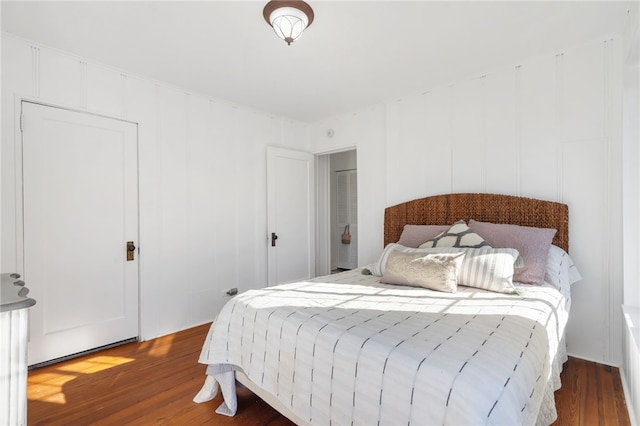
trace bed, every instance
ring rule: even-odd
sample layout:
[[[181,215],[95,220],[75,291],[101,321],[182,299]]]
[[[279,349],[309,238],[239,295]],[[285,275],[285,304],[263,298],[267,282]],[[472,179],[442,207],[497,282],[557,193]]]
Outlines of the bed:
[[[199,362],[207,365],[207,377],[194,402],[210,401],[221,389],[225,402],[215,411],[234,416],[237,406],[235,395],[236,379],[297,424],[325,425],[360,424],[364,425],[481,424],[551,424],[556,418],[554,391],[560,387],[560,373],[566,357],[564,331],[571,305],[570,285],[581,278],[568,254],[568,206],[559,203],[512,196],[489,194],[448,194],[414,200],[385,209],[384,237],[385,247],[377,264],[338,274],[246,292],[229,301],[213,323],[202,349]],[[534,285],[512,280],[533,264],[526,245],[520,251],[485,242],[483,227],[542,233],[549,239],[542,280]],[[398,260],[428,259],[451,273],[445,278],[463,284],[442,292],[420,286],[389,284]],[[422,231],[436,225],[443,227],[427,248],[409,247],[398,244],[415,225]],[[456,225],[467,229],[455,238],[480,238],[479,248],[435,246],[446,240]],[[493,262],[488,270],[477,266],[489,259]],[[489,269],[491,287],[484,287]],[[525,243],[536,239],[523,233]],[[474,224],[482,233],[468,227]],[[443,284],[439,274],[436,285]],[[474,280],[483,280],[479,287]]]

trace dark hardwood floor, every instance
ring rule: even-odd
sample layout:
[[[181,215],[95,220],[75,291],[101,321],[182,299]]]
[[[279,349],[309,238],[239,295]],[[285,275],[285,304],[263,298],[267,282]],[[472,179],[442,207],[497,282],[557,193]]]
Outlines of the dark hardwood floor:
[[[222,400],[221,396],[204,404],[193,403],[192,399],[204,383],[205,367],[196,361],[209,326],[205,325],[146,342],[132,343],[30,371],[28,379],[28,425],[39,425],[259,425],[282,426],[293,424],[246,389],[238,389],[239,410],[235,417],[220,416],[214,412]],[[630,425],[618,369],[577,359],[571,358],[565,366],[562,376],[563,387],[555,394],[559,418],[555,425]]]

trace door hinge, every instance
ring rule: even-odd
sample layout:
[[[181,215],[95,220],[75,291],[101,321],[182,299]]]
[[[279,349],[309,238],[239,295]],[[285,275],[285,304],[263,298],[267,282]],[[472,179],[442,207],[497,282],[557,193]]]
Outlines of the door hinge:
[[[20,117],[20,131],[23,132],[24,130],[23,122],[24,118],[24,113],[21,112]]]

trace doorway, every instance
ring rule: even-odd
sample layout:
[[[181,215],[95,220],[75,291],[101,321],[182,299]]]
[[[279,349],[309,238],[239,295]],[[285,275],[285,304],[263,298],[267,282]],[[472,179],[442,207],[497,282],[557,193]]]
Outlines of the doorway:
[[[330,227],[331,271],[336,272],[353,269],[358,266],[358,208],[357,185],[357,154],[355,150],[351,150],[337,153],[329,154],[329,164],[330,172],[329,195]]]

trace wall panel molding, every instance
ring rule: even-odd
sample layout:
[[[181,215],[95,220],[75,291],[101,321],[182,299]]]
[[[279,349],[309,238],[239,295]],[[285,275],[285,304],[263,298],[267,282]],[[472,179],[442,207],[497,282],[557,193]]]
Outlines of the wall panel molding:
[[[574,300],[568,331],[569,352],[576,356],[614,365],[619,362],[621,347],[618,335],[622,332],[617,315],[621,291],[620,214],[622,179],[619,172],[620,154],[619,149],[621,78],[616,47],[603,56],[602,38],[535,58],[476,77],[421,91],[427,105],[427,124],[418,130],[426,135],[427,150],[407,142],[405,120],[417,112],[409,108],[405,111],[398,109],[394,99],[383,104],[388,110],[383,125],[371,122],[371,126],[382,127],[386,156],[377,161],[369,154],[366,142],[358,142],[358,156],[375,162],[370,167],[384,172],[386,197],[385,206],[408,200],[406,187],[412,187],[411,198],[441,193],[445,182],[450,192],[473,191],[503,192],[567,203],[570,209],[572,255],[585,280],[571,287]],[[319,129],[313,133],[312,143],[320,153],[326,146]],[[377,193],[378,189],[362,178],[360,194]],[[363,220],[360,227],[362,235],[380,232]],[[420,184],[406,182],[407,170],[421,170],[411,175]],[[330,144],[333,149],[341,146],[335,140]],[[449,138],[441,130],[447,125]],[[438,120],[428,121],[432,112]],[[394,152],[399,143],[403,153]]]
[[[456,123],[455,118],[455,85],[449,85],[446,89],[448,93],[448,102],[447,109],[449,112],[449,138],[448,142],[450,155],[449,158],[450,163],[449,166],[449,192],[454,192],[454,176],[452,172],[454,170],[455,162],[455,158],[453,138]]]
[[[120,109],[120,116],[125,118],[128,117],[128,113],[127,108],[129,102],[128,97],[129,93],[128,92],[128,88],[127,75],[123,73],[120,73],[120,98],[121,102]]]
[[[80,99],[79,104],[81,108],[86,109],[88,108],[88,91],[89,89],[87,62],[83,61],[79,61],[80,71],[80,76],[81,80],[80,83]]]
[[[310,147],[306,124],[186,90],[167,83],[146,78],[66,52],[3,33],[3,64],[2,119],[4,125],[2,141],[2,265],[9,266],[17,263],[19,248],[15,237],[18,227],[19,201],[15,191],[20,162],[15,148],[20,137],[19,103],[22,96],[54,106],[83,111],[138,123],[138,175],[140,215],[140,334],[145,340],[211,321],[228,298],[223,290],[236,286],[242,291],[251,286],[263,286],[266,282],[266,245],[255,236],[266,234],[266,191],[262,172],[265,168],[264,146],[267,142],[302,149]]]
[[[516,180],[516,195],[521,197],[522,191],[522,168],[523,164],[522,153],[523,148],[522,145],[522,97],[521,66],[519,65],[514,68],[515,76],[514,81],[515,103],[514,101],[515,109],[515,142],[516,148],[515,152],[516,174],[515,178]]]
[[[610,62],[612,58],[611,51],[611,42],[605,39],[602,50],[603,58],[602,62],[604,79],[603,85],[604,97],[603,109],[604,125],[603,157],[605,166],[604,175],[605,180],[603,198],[605,208],[603,220],[603,230],[607,229],[612,222],[611,205],[611,193],[611,138],[611,84],[610,80],[611,66]],[[607,311],[607,321],[610,326],[615,323],[613,311],[611,304],[614,297],[614,282],[611,275],[612,261],[611,257],[613,244],[612,237],[609,232],[604,233],[605,254],[603,257],[603,267],[608,284],[608,290],[605,295]],[[615,344],[615,332],[612,330],[605,342],[605,356],[609,361],[615,358],[613,351]]]
[[[36,98],[40,98],[40,48],[32,45],[30,46],[32,63],[31,75],[32,87],[32,91],[31,95]]]
[[[556,73],[555,86],[556,93],[555,114],[555,133],[557,166],[556,169],[556,188],[557,192],[555,201],[564,203],[563,188],[564,188],[563,177],[563,170],[564,162],[563,155],[564,151],[562,147],[561,134],[561,130],[563,123],[563,110],[562,106],[564,101],[564,60],[564,52],[555,56]]]

